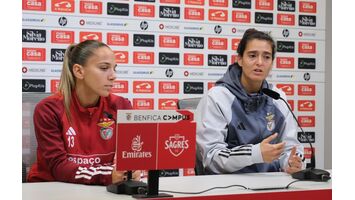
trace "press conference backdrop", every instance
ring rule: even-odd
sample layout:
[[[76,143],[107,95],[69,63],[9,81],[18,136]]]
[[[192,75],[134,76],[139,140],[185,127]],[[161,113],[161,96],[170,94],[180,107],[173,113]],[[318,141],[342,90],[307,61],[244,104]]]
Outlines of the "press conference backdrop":
[[[130,99],[135,109],[176,109],[178,99],[198,97],[206,93],[224,73],[229,65],[235,61],[237,46],[245,30],[252,27],[270,33],[277,43],[277,52],[273,70],[267,79],[286,93],[291,106],[314,145],[317,161],[317,167],[324,168],[324,144],[325,74],[325,35],[326,1],[322,0],[132,0],[75,0],[22,0],[23,13],[22,22],[22,57],[23,61],[22,92],[55,92],[58,86],[65,49],[70,44],[89,39],[99,40],[108,44],[114,51],[119,66],[113,92]],[[310,147],[305,144],[306,157],[309,163]],[[306,139],[299,134],[297,139],[306,144]],[[28,148],[25,144],[24,149]]]

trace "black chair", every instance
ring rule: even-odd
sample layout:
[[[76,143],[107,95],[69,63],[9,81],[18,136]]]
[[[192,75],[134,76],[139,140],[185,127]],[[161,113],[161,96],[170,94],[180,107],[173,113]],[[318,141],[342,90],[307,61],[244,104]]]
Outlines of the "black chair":
[[[37,142],[34,129],[33,120],[33,115],[34,109],[38,102],[52,93],[22,93],[22,182],[26,182],[28,172],[31,166],[36,160],[37,146]]]

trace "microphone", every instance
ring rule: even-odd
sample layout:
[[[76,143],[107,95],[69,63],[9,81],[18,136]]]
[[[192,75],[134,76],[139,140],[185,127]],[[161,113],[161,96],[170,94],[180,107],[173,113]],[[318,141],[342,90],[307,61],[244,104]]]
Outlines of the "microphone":
[[[300,124],[286,100],[281,97],[280,94],[270,89],[266,88],[262,88],[262,93],[276,100],[277,100],[281,99],[287,106],[293,117],[297,123],[298,127],[302,130],[302,134],[306,139],[310,146],[311,150],[311,161],[309,167],[308,167],[304,170],[299,171],[292,174],[292,177],[296,179],[302,180],[319,181],[328,181],[331,177],[330,178],[330,173],[324,170],[319,169],[315,169],[316,162],[315,160],[315,156],[312,144],[309,139],[307,134],[305,133]]]

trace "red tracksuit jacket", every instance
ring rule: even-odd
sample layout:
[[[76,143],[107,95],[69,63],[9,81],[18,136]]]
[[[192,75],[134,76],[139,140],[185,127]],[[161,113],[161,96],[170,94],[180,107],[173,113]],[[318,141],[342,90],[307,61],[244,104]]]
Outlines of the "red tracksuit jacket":
[[[87,184],[94,184],[107,185],[112,182],[113,159],[115,154],[116,132],[116,117],[117,109],[131,109],[132,107],[128,99],[110,94],[108,97],[101,97],[97,107],[85,108],[80,105],[75,92],[73,92],[71,106],[71,124],[67,118],[62,96],[58,93],[44,99],[38,103],[35,109],[33,119],[38,144],[37,151],[37,161],[31,168],[28,177],[28,182],[45,181],[58,181]]]

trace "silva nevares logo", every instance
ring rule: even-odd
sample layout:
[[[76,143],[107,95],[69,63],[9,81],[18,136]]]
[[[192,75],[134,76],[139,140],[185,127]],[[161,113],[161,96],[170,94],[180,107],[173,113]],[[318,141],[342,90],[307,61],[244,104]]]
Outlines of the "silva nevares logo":
[[[185,139],[185,136],[181,136],[180,134],[176,134],[174,135],[169,137],[169,139],[165,141],[165,150],[167,150],[168,149],[171,154],[176,157],[180,156],[183,152],[184,150],[189,148],[189,140]]]

